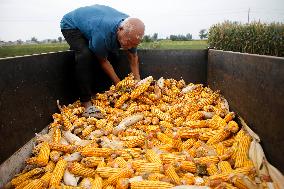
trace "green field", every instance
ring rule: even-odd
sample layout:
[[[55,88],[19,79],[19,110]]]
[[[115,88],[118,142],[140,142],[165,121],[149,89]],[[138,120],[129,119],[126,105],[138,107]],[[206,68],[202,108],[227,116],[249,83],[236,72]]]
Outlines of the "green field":
[[[40,44],[26,45],[28,44],[22,45],[18,45],[6,46],[0,47],[0,58],[18,56],[35,54],[51,52],[64,51],[69,49],[69,45],[66,43],[54,43],[50,44]],[[207,41],[203,40],[185,41],[178,41],[163,40],[155,42],[141,43],[138,47],[138,48],[143,49],[202,49],[207,48]]]

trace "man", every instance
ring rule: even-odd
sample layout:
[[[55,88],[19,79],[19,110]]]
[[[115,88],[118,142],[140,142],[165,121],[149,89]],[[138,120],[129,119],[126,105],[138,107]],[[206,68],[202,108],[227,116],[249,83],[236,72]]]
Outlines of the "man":
[[[61,21],[60,25],[62,33],[69,45],[71,49],[75,51],[76,65],[76,78],[79,86],[80,94],[80,99],[86,109],[86,113],[96,111],[91,105],[91,87],[89,82],[91,73],[88,69],[88,64],[94,64],[94,56],[98,61],[102,69],[115,85],[120,81],[108,59],[108,54],[121,48],[126,50],[131,70],[134,75],[135,79],[140,80],[138,58],[136,50],[137,45],[140,43],[144,34],[145,27],[143,22],[137,18],[133,18],[110,7],[101,5],[93,5],[79,8],[66,14]]]

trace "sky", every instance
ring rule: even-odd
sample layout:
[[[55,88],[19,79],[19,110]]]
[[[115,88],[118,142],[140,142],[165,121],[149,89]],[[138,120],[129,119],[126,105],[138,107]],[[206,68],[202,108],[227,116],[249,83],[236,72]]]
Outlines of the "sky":
[[[7,41],[14,41],[20,39],[25,41],[35,37],[39,40],[50,39],[56,39],[62,35],[60,31],[59,23],[63,15],[79,7],[97,4],[107,5],[112,7],[133,17],[140,18],[146,25],[145,35],[151,35],[158,32],[158,38],[165,38],[171,35],[176,35],[180,34],[184,35],[191,33],[194,39],[199,39],[198,33],[202,29],[208,29],[214,24],[220,23],[226,20],[248,23],[248,11],[249,13],[250,21],[259,21],[267,23],[276,22],[280,22],[284,23],[284,0],[201,0],[197,1],[191,0],[103,0],[0,0],[0,40]]]

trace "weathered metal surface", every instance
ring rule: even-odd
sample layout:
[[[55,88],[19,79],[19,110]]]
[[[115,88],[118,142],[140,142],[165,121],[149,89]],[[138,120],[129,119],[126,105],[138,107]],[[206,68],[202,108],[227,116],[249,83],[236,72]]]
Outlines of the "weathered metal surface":
[[[0,131],[1,135],[0,140],[0,164],[32,138],[34,134],[40,131],[52,121],[51,115],[57,111],[56,100],[59,99],[61,103],[67,103],[75,100],[73,87],[74,83],[69,64],[73,64],[74,60],[73,52],[64,52],[60,53],[55,53],[40,55],[15,58],[3,59],[0,60]]]
[[[0,166],[0,188],[4,187],[13,177],[14,179],[15,174],[17,174],[21,172],[25,165],[25,160],[29,157],[30,157],[32,150],[34,147],[36,140],[35,142],[35,138],[33,138],[22,147],[9,158],[3,163]],[[47,126],[46,128],[42,130],[39,134],[46,134],[48,130]]]
[[[182,78],[187,82],[201,83],[206,84],[207,62],[207,50],[139,50],[138,52],[139,56],[141,75],[142,78],[152,75],[156,79],[161,77],[168,78],[173,78],[178,80]],[[120,55],[121,59],[118,66],[120,68],[117,70],[119,75],[124,76],[130,71],[129,66],[124,66],[128,64],[125,56],[121,56]],[[122,55],[122,52],[119,54]]]
[[[219,51],[213,50],[209,50],[208,61],[208,85],[213,89],[220,90],[228,101],[232,109],[242,116],[247,123],[261,138],[261,144],[269,161],[281,171],[284,172],[284,166],[283,162],[284,152],[284,115],[283,117],[284,109],[284,58],[236,53]]]

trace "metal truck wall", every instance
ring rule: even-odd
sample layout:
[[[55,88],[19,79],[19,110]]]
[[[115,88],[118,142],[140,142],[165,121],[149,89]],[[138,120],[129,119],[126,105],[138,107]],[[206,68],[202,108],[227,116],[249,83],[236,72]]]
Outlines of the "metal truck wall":
[[[56,99],[60,99],[60,104],[66,104],[71,103],[78,99],[78,95],[74,77],[74,53],[71,51],[31,56],[4,59],[0,59],[0,131],[1,135],[0,140],[0,164],[27,142],[52,121],[52,114],[58,111],[56,103]],[[206,83],[207,50],[143,50],[138,52],[140,59],[141,78],[152,75],[156,78],[163,76],[170,77],[178,79],[182,78],[189,82]],[[105,74],[101,70],[98,63],[94,63],[89,69],[94,70],[94,76],[93,81],[95,92],[107,89],[112,83]],[[114,56],[110,59],[116,60],[114,67],[121,78],[127,75],[130,69],[125,54],[121,51],[118,57]]]
[[[219,89],[228,101],[232,109],[242,116],[246,122],[261,138],[261,144],[269,161],[281,171],[284,172],[284,166],[283,162],[284,152],[284,102],[284,58],[236,53],[219,51],[213,50],[209,50],[208,59],[208,78],[207,82],[210,87],[214,89]]]

